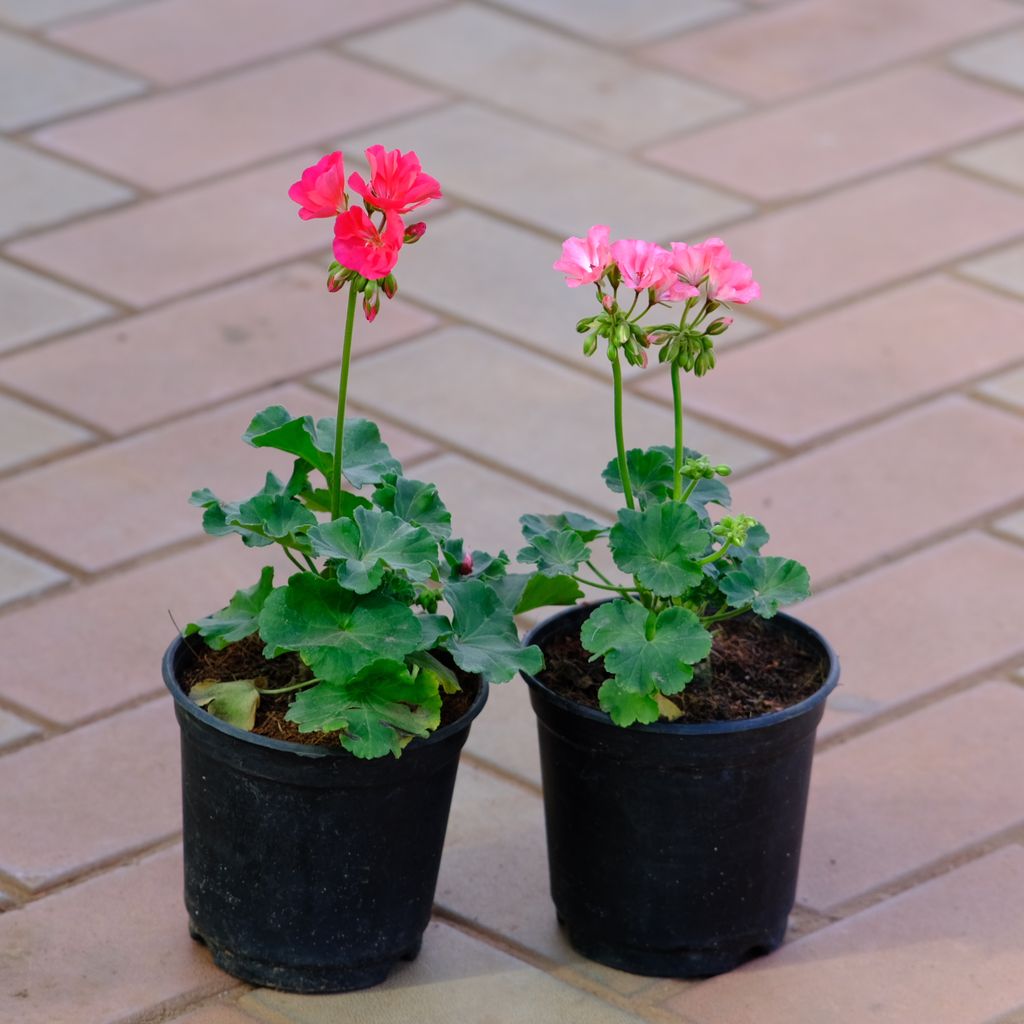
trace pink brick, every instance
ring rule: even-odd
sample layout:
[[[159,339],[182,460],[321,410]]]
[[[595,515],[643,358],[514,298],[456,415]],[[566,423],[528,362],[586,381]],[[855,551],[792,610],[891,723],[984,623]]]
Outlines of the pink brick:
[[[835,712],[829,726],[848,725],[852,715],[879,712],[970,675],[981,673],[1024,652],[1024,635],[1019,627],[1024,615],[1024,596],[1018,583],[1024,576],[1024,549],[976,532],[969,532],[837,586],[799,606],[795,613],[821,631],[839,652],[842,663],[842,684],[828,702]],[[955,600],[951,599],[950,581],[955,579]]]
[[[0,482],[0,507],[4,508],[4,526],[9,533],[45,549],[87,572],[96,572],[202,533],[200,515],[186,501],[193,490],[207,485],[226,499],[234,500],[258,491],[268,469],[286,477],[293,461],[292,456],[246,445],[239,439],[254,414],[268,405],[282,404],[294,414],[332,415],[334,404],[322,396],[293,385],[249,396],[223,408],[137,435]],[[428,444],[392,429],[384,438],[398,439],[393,452],[401,460],[431,450]]]
[[[938,69],[909,66],[791,104],[739,118],[656,147],[648,155],[671,168],[706,179],[764,201],[777,201],[828,187],[1012,127],[1024,117],[1024,104],[1008,95]]]
[[[66,410],[115,434],[137,429],[156,421],[219,402],[288,377],[309,373],[340,363],[343,301],[325,291],[325,272],[301,263],[48,345],[35,347],[0,363],[0,373],[8,386]],[[397,299],[386,305],[372,327],[358,316],[353,350],[356,356],[430,328],[437,319]]]
[[[1024,420],[959,397],[946,397],[747,477],[733,486],[734,508],[764,520],[772,536],[770,551],[805,561],[818,588],[840,575],[972,518],[994,511],[1024,493]]]
[[[188,939],[182,896],[182,870],[179,850],[164,852],[0,916],[0,1019],[18,1024],[118,1024],[143,1015],[156,1020],[162,1009],[187,1000],[202,998],[232,986],[232,980],[212,966],[208,953]]]
[[[1024,306],[948,277],[931,277],[875,296],[777,332],[756,343],[723,353],[716,371],[686,387],[688,407],[787,445],[798,445],[976,377],[991,373],[1020,359],[1020,339],[1024,331]],[[671,402],[671,383],[666,373],[653,377],[639,390]],[[964,343],[964,324],[974,322],[982,309],[986,328],[973,334],[969,346]]]
[[[772,213],[728,229],[728,241],[736,256],[753,267],[764,292],[758,311],[782,317],[798,315],[846,298],[861,297],[869,291],[1011,238],[1024,227],[1024,198],[938,167],[926,166],[898,172]]]
[[[254,584],[264,563],[276,565],[279,578],[286,579],[291,564],[270,549],[247,549],[239,539],[230,537],[208,542],[186,552],[152,562],[0,617],[0,648],[5,651],[5,670],[0,676],[0,693],[7,699],[65,727],[112,710],[126,702],[161,693],[160,658],[175,631],[170,615],[181,627],[225,605],[236,589]],[[60,643],[50,641],[58,622]]]
[[[180,830],[180,782],[177,727],[171,699],[161,699],[14,753],[0,760],[0,816],[5,824],[0,840],[0,869],[30,889],[39,890],[169,838]]]
[[[436,94],[342,57],[321,52],[309,52],[187,89],[138,100],[103,112],[66,121],[37,133],[34,138],[45,146],[153,190],[163,190],[253,164],[264,159],[388,119],[415,112],[438,101]],[[373,103],[330,102],[328,97],[373,96]]]
[[[319,44],[333,36],[347,35],[434,5],[437,0],[377,0],[372,5],[332,0],[307,0],[298,15],[288,4],[265,4],[256,9],[246,0],[158,0],[152,3],[126,7],[52,31],[49,36],[63,45],[131,69],[161,84],[175,84],[307,45]]]
[[[797,900],[821,910],[895,881],[1024,821],[1024,789],[1018,783],[1024,772],[1024,746],[1019,741],[1024,728],[1024,688],[1007,683],[988,683],[837,746],[817,758],[815,764]]]
[[[10,251],[20,258],[116,298],[129,305],[145,306],[261,270],[272,264],[327,248],[332,238],[328,222],[303,222],[297,217],[295,205],[287,198],[287,188],[318,155],[314,150],[217,182],[149,201],[36,236],[11,246]]]
[[[862,74],[1019,20],[1020,12],[1011,5],[993,0],[973,0],[969,3],[936,3],[932,0],[805,0],[736,19],[727,19],[704,30],[690,32],[645,50],[646,55],[679,71],[763,101],[795,95]]]
[[[909,1024],[983,1024],[1024,1004],[1024,974],[1021,970],[1021,948],[1024,943],[1024,916],[1020,912],[1019,894],[1024,886],[1024,849],[1011,845],[871,909],[812,934],[734,972],[685,989],[665,1005],[687,1024]]]

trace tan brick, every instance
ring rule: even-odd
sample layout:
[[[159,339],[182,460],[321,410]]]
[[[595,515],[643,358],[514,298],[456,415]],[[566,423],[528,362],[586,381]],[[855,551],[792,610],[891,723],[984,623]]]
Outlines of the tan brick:
[[[52,566],[30,557],[5,545],[0,544],[0,606],[22,598],[35,595],[66,580],[66,575]]]
[[[1024,189],[1024,132],[1018,131],[958,152],[952,156],[952,161],[959,166],[979,172],[1006,184]]]
[[[996,523],[996,527],[1000,530],[1023,541],[1024,541],[1024,509],[1000,520]]]
[[[1013,88],[1024,90],[1024,31],[996,33],[990,38],[959,48],[952,53],[950,60],[954,67]]]
[[[22,741],[38,734],[39,730],[37,726],[7,711],[0,709],[0,749]]]
[[[781,318],[805,313],[845,298],[863,297],[867,292],[977,250],[1008,240],[1024,227],[1024,198],[937,167],[926,166],[898,172],[765,215],[728,230],[726,240],[738,258],[752,266],[764,292],[758,310]]]
[[[325,291],[325,272],[299,263],[85,333],[11,357],[0,365],[0,372],[10,387],[60,407],[117,435],[169,417],[228,400],[241,393],[340,362],[344,302]],[[372,326],[358,316],[353,347],[355,357],[434,326],[436,319],[397,299],[385,306]]]
[[[257,271],[275,263],[325,248],[332,240],[328,222],[305,223],[298,218],[295,205],[287,196],[287,188],[318,155],[312,150],[217,182],[149,201],[77,224],[53,230],[10,246],[10,251],[20,258],[134,306],[144,306]]]
[[[541,781],[536,719],[530,703],[528,688],[518,676],[509,683],[490,686],[487,711],[474,722],[465,750],[478,759],[539,788]],[[545,615],[551,610],[547,609],[536,614]]]
[[[259,7],[257,16],[248,0],[161,0],[137,6],[120,6],[108,13],[59,27],[49,34],[59,43],[125,67],[163,85],[186,82],[218,70],[227,69],[360,30],[433,5],[437,0],[379,0],[370,6],[335,0],[308,0],[299,16],[292,7],[270,4]]]
[[[0,961],[0,1018],[23,1024],[118,1024],[130,1017],[156,1014],[167,1005],[212,994],[233,985],[231,979],[214,968],[207,953],[188,939],[185,912],[181,901],[182,869],[178,849],[154,855],[139,864],[122,868],[0,916],[0,941],[5,955]]]
[[[111,5],[117,0],[0,0],[0,19],[4,19],[18,25],[36,27],[65,18],[83,14]]]
[[[254,1018],[242,1012],[234,1002],[218,1001],[181,1017],[174,1017],[173,1024],[253,1024]]]
[[[47,128],[34,135],[40,144],[153,190],[164,190],[250,165],[376,121],[411,113],[437,102],[436,94],[335,55],[312,51],[183,90],[165,93]],[[373,105],[329,102],[326,98],[358,94],[373,95]]]
[[[938,47],[947,46],[969,36],[1012,23],[1020,14],[1012,5],[992,0],[974,0],[969,4],[937,4],[929,0],[802,0],[694,31],[649,48],[646,55],[677,70],[762,101],[796,95],[878,69]]]
[[[834,577],[1008,503],[1024,492],[1024,465],[1018,456],[1024,441],[1024,421],[959,397],[946,397],[762,471],[737,483],[733,488],[734,508],[764,520],[773,538],[769,551],[802,560],[819,586]]]
[[[1024,725],[1024,690],[1009,683],[989,683],[945,700],[825,752],[815,762],[797,900],[820,910],[840,903],[960,852],[966,847],[1024,821],[1024,793],[1017,781],[1024,770],[1024,750],[1018,740]],[[954,770],[950,770],[952,750],[956,750]]]
[[[1024,568],[1024,551],[981,533],[971,532],[931,547],[820,594],[796,609],[796,614],[820,630],[839,652],[842,664],[841,686],[828,700],[835,713],[829,727],[847,724],[856,716],[878,712],[969,675],[980,673],[1024,651],[1024,638],[1018,625],[1024,615],[1024,601],[1018,583]]]
[[[180,780],[177,724],[169,697],[34,745],[0,759],[0,774],[6,781],[0,789],[0,809],[5,825],[0,841],[0,868],[27,888],[39,890],[173,836],[180,830]]]
[[[813,934],[732,973],[685,989],[666,1006],[689,1024],[820,1024],[908,1024],[911,1020],[937,1024],[980,1024],[1024,1002],[1024,977],[1020,970],[1020,947],[1024,939],[1024,920],[1012,895],[1024,885],[1024,850],[1013,845],[918,887],[898,897]]]
[[[1024,244],[1016,244],[962,264],[960,268],[962,272],[980,283],[993,286],[1024,298]]]
[[[87,430],[0,393],[0,470],[7,470],[24,462],[57,452],[63,449],[84,443],[93,436]]]
[[[985,381],[979,385],[978,391],[985,395],[1024,411],[1024,369],[1018,368]]]
[[[829,92],[744,117],[679,138],[650,150],[648,155],[671,169],[694,175],[764,201],[775,201],[826,188],[1020,124],[1024,103],[991,89],[931,67],[899,68]]]
[[[1024,306],[946,277],[931,277],[873,296],[855,304],[784,329],[759,342],[723,354],[716,372],[686,385],[685,399],[691,409],[788,445],[796,445],[956,385],[963,379],[980,376],[1019,359],[1024,320]],[[671,402],[671,384],[667,374],[660,374],[641,387],[643,392]],[[965,346],[963,323],[972,321],[983,308],[986,327]]]
[[[464,3],[360,37],[346,47],[353,56],[369,56],[396,70],[406,70],[423,79],[465,94],[479,93],[483,82],[490,102],[614,149],[624,149],[664,136],[667,132],[695,127],[741,109],[738,101],[724,94],[630,62],[627,58],[578,43],[519,19]],[[593,21],[597,12],[590,12],[579,21]],[[642,108],[644,117],[634,116]]]
[[[667,241],[747,214],[750,205],[709,187],[670,175],[640,162],[470,103],[459,103],[444,109],[389,125],[388,144],[418,151],[425,169],[438,178],[447,193],[556,234],[581,235],[595,222],[609,223],[616,237],[641,237]],[[347,139],[348,148],[363,148],[377,139],[366,133]]]
[[[372,409],[392,409],[407,423],[462,446],[472,447],[485,456],[550,486],[579,495],[602,508],[618,508],[618,497],[607,490],[599,475],[615,452],[609,385],[474,329],[446,328],[393,352],[369,356],[359,365],[359,401]],[[642,399],[627,395],[625,403],[626,434],[630,447],[668,442],[672,437],[671,411]],[[750,443],[694,420],[692,424],[692,444],[739,468],[751,466],[768,454]]]

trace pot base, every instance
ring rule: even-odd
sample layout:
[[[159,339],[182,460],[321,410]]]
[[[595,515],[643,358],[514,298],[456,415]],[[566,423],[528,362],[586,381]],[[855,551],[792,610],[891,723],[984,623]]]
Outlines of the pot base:
[[[415,960],[421,949],[420,942],[397,957],[382,962],[344,967],[298,967],[275,964],[237,953],[204,937],[190,920],[188,930],[191,938],[208,949],[216,965],[234,978],[259,987],[275,989],[297,994],[335,994],[370,988],[385,981],[393,968],[399,963]]]
[[[568,941],[575,951],[591,960],[627,973],[652,977],[686,979],[708,977],[729,972],[747,961],[771,952],[782,944],[786,926],[772,934],[752,935],[730,940],[728,946],[693,949],[655,950],[639,948],[608,941],[573,928],[559,916],[559,922]]]

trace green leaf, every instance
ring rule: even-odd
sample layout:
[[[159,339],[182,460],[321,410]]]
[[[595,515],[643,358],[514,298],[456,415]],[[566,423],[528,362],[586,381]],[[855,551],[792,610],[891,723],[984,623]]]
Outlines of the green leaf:
[[[755,613],[765,618],[773,618],[781,605],[792,604],[810,596],[810,580],[806,568],[794,560],[771,556],[755,556],[744,559],[739,567],[724,574],[718,585],[730,606],[737,608],[750,604]]]
[[[258,685],[261,680],[244,679],[229,681],[204,680],[194,685],[189,692],[190,698],[197,704],[219,719],[238,728],[249,731],[253,729],[260,696]]]
[[[258,583],[248,588],[238,590],[225,608],[186,626],[184,636],[198,633],[212,650],[219,650],[256,632],[258,627],[258,616],[273,588],[274,568],[269,566],[263,568]]]
[[[443,555],[449,569],[448,577],[454,581],[476,579],[496,580],[504,576],[510,560],[505,551],[499,551],[497,555],[477,550],[471,551],[472,569],[467,575],[462,570],[462,565],[465,555],[464,541],[460,538],[452,538],[443,543]]]
[[[259,618],[260,634],[268,649],[296,650],[316,675],[324,679],[343,680],[352,677],[374,662],[382,659],[399,661],[419,647],[423,635],[417,616],[406,606],[379,593],[361,597],[314,573],[297,573],[268,597]]]
[[[529,540],[534,536],[553,531],[575,531],[583,542],[587,543],[606,533],[608,528],[584,515],[572,512],[565,512],[558,514],[528,514],[519,518],[524,539]]]
[[[758,522],[748,530],[745,542],[742,546],[731,547],[728,554],[729,560],[735,560],[739,561],[752,556],[756,556],[771,537],[762,523]]]
[[[400,475],[402,471],[400,463],[392,456],[388,447],[381,439],[379,428],[372,421],[362,418],[346,418],[342,447],[343,459],[343,475],[353,487],[358,489],[368,484],[377,484],[390,475]],[[336,417],[319,419],[316,429],[317,443],[330,452],[333,460]]]
[[[285,718],[297,724],[302,733],[317,731],[341,731],[340,744],[357,757],[370,759],[392,754],[398,758],[404,745],[414,736],[426,736],[439,724],[441,703],[437,680],[430,675],[421,673],[414,679],[401,663],[383,660],[375,662],[350,679],[325,681],[297,695]]]
[[[298,456],[326,476],[330,475],[333,459],[333,435],[326,448],[318,438],[317,426],[311,416],[293,417],[283,406],[270,406],[255,416],[242,436],[247,443],[258,448],[269,447]]]
[[[699,515],[690,506],[671,501],[652,505],[642,511],[624,509],[619,512],[618,523],[611,529],[610,542],[615,563],[622,570],[635,576],[641,585],[659,596],[679,596],[702,581],[703,570],[694,560],[706,551],[710,542],[710,533],[702,527]]]
[[[504,682],[520,671],[535,673],[543,667],[543,656],[536,646],[523,647],[511,613],[503,605],[498,593],[484,580],[470,580],[465,582],[446,585],[444,595],[453,612],[453,633],[444,643],[460,668],[468,672],[481,673],[488,682]]]
[[[726,508],[731,507],[731,494],[728,487],[718,479],[701,479],[687,498],[687,504],[698,512],[703,520],[708,520],[708,514],[706,508],[707,504],[714,504]]]
[[[342,586],[359,594],[369,593],[380,585],[386,570],[403,571],[414,581],[422,582],[431,578],[438,565],[437,542],[426,529],[412,526],[392,513],[375,509],[356,508],[351,520],[339,519],[316,526],[307,535],[314,552],[319,556],[339,560],[336,577]]]
[[[522,614],[540,607],[550,606],[573,605],[585,595],[576,581],[566,576],[547,577],[540,574],[522,573],[524,574],[510,574],[489,583],[498,594],[506,610],[515,615]]]
[[[617,679],[608,679],[601,686],[598,692],[600,708],[610,715],[614,724],[625,727],[637,722],[647,725],[658,720],[660,716],[659,706],[656,697],[624,687]]]
[[[671,496],[674,482],[673,471],[674,455],[670,449],[659,446],[645,450],[637,448],[626,451],[626,462],[634,496],[643,508],[650,503],[662,501]],[[617,459],[613,459],[607,466],[602,475],[609,489],[615,493],[624,493]]]
[[[615,678],[621,688],[651,695],[655,689],[667,695],[680,692],[693,676],[692,666],[710,654],[712,637],[692,611],[680,608],[669,608],[655,615],[637,604],[616,600],[598,607],[584,623],[581,633],[582,644],[595,658],[603,656],[605,667]]]
[[[451,515],[441,500],[435,485],[414,480],[399,476],[389,475],[383,484],[374,491],[373,501],[379,508],[392,513],[413,526],[425,528],[437,541],[444,541],[451,536]]]
[[[452,629],[450,621],[442,614],[424,614],[417,617],[421,627],[422,638],[419,647],[424,651],[429,651],[437,647],[442,639],[450,635]]]
[[[272,473],[268,473],[263,488],[253,497],[241,502],[231,503],[221,501],[208,487],[192,493],[190,503],[204,508],[203,526],[205,531],[213,535],[239,534],[247,546],[261,547],[277,542],[308,552],[308,547],[302,536],[307,528],[317,522],[315,516],[290,494],[291,481],[285,485]]]
[[[538,572],[545,576],[570,576],[576,573],[581,563],[587,561],[592,553],[576,532],[568,531],[558,532],[551,530],[545,533],[533,535],[528,545],[520,550],[517,556],[518,561],[537,565]]]

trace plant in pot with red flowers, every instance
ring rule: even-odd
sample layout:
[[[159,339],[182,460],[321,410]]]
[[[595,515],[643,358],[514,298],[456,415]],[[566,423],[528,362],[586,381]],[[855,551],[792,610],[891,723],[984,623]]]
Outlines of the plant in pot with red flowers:
[[[434,484],[406,478],[371,421],[345,417],[354,321],[359,304],[370,322],[397,289],[394,271],[404,248],[424,236],[423,223],[405,223],[407,215],[442,194],[415,155],[375,146],[366,151],[371,177],[345,176],[342,153],[332,153],[305,171],[289,192],[303,219],[333,218],[335,259],[328,271],[328,288],[347,297],[336,417],[318,419],[274,406],[257,413],[242,436],[251,447],[277,449],[295,459],[287,480],[269,472],[261,489],[243,500],[224,500],[206,488],[192,494],[208,534],[236,534],[249,548],[277,547],[294,570],[282,580],[268,565],[221,610],[189,625],[167,650],[162,667],[181,727],[184,812],[185,896],[192,936],[208,945],[218,965],[244,981],[299,992],[340,991],[377,984],[398,959],[414,957],[429,918],[460,750],[493,682],[541,668],[537,649],[521,647],[513,613],[552,599],[550,583],[506,572],[507,556],[465,551]]]
[[[640,239],[611,242],[607,226],[594,226],[585,238],[568,238],[555,268],[565,273],[569,287],[594,287],[599,310],[577,323],[587,357],[602,349],[611,363],[616,454],[603,473],[607,485],[625,503],[611,525],[574,513],[523,516],[524,547],[518,556],[551,586],[589,586],[607,595],[603,602],[573,606],[538,625],[526,639],[544,652],[545,670],[524,673],[538,720],[552,894],[558,916],[576,950],[603,963],[641,974],[682,977],[720,973],[781,943],[794,900],[815,733],[828,694],[838,681],[839,663],[824,638],[778,608],[809,596],[808,571],[793,559],[763,553],[770,536],[760,521],[730,510],[729,468],[684,445],[682,374],[701,377],[715,367],[715,341],[733,322],[724,309],[756,299],[761,293],[749,267],[735,261],[720,238],[666,249]],[[622,403],[622,363],[645,368],[653,352],[671,375],[675,414],[673,443],[644,450],[626,448]],[[615,571],[592,551],[605,544]]]

